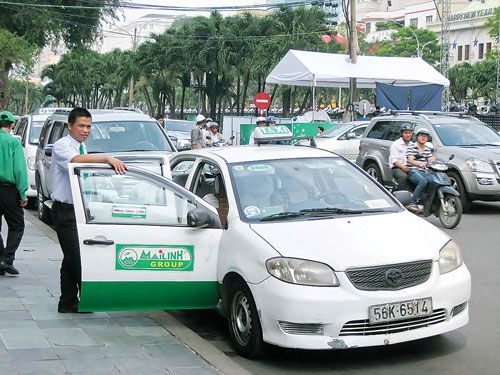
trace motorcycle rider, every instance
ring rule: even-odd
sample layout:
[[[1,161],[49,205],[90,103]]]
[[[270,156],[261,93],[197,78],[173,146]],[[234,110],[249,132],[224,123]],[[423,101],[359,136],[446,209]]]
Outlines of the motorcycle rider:
[[[263,127],[267,126],[266,119],[266,118],[262,116],[258,116],[260,117],[257,117],[256,122],[257,127]],[[249,141],[249,145],[254,145],[255,143],[254,137],[255,135],[255,130],[254,130],[251,135]]]
[[[212,121],[209,126],[209,138],[210,136],[209,146],[214,147],[226,146],[226,142],[222,135],[219,131],[219,126],[218,122]]]
[[[413,135],[413,126],[409,123],[403,123],[400,127],[400,135],[402,136],[393,142],[390,148],[389,163],[391,166],[391,172],[393,177],[397,183],[394,191],[403,190],[408,190],[408,185],[407,183],[409,168],[407,164],[406,152],[408,147],[413,145],[411,139]]]
[[[431,174],[427,169],[427,164],[436,160],[432,150],[426,143],[428,142],[430,133],[426,128],[419,128],[416,132],[416,142],[412,145],[408,147],[406,151],[407,163],[410,170],[407,178],[416,185],[415,189],[413,193],[411,203],[407,208],[413,212],[419,212],[420,208],[416,205],[419,203],[420,197],[426,188],[428,188],[428,197],[432,197],[434,194],[437,187],[433,182]],[[430,205],[424,205],[427,209]]]

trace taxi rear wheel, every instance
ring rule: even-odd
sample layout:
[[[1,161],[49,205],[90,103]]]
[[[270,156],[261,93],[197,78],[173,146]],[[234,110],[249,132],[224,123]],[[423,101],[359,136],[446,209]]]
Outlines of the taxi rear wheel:
[[[236,280],[229,288],[228,292],[229,300],[229,314],[228,319],[230,336],[234,346],[239,354],[247,358],[255,358],[261,356],[263,353],[265,345],[262,338],[262,329],[254,300],[250,290],[243,280]]]

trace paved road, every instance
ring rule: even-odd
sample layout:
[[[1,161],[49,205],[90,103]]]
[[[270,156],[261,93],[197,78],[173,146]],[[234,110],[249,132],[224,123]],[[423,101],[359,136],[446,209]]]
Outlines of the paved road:
[[[500,304],[499,300],[500,278],[500,203],[482,203],[474,205],[472,212],[463,216],[461,224],[457,229],[447,231],[460,245],[464,253],[465,260],[472,274],[473,288],[470,309],[470,324],[462,329],[448,334],[411,343],[385,347],[330,352],[289,350],[272,348],[265,359],[250,361],[235,355],[230,345],[225,321],[212,311],[173,312],[172,315],[231,357],[241,366],[255,374],[301,374],[305,372],[317,374],[431,374],[435,373],[455,375],[468,374],[498,374],[500,366]],[[430,218],[431,223],[439,225],[438,219]]]

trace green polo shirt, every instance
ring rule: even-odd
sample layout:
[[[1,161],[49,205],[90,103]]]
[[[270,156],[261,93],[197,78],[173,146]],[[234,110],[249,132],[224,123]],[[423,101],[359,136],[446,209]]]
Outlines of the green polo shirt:
[[[21,142],[17,139],[11,136],[4,128],[0,128],[0,182],[5,183],[11,183],[15,185],[20,193],[21,199],[26,200],[26,192],[28,189],[28,179],[26,163],[23,148]]]

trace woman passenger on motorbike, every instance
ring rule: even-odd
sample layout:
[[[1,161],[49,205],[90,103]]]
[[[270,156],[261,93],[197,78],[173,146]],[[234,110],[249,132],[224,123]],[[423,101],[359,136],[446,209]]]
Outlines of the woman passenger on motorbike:
[[[429,184],[432,183],[430,175],[427,169],[427,164],[436,160],[436,159],[431,148],[426,145],[430,135],[428,130],[424,128],[421,128],[416,131],[416,142],[407,148],[406,154],[408,166],[410,170],[407,178],[416,185],[415,189],[413,193],[411,203],[407,208],[413,212],[420,212],[418,205],[421,195]]]

